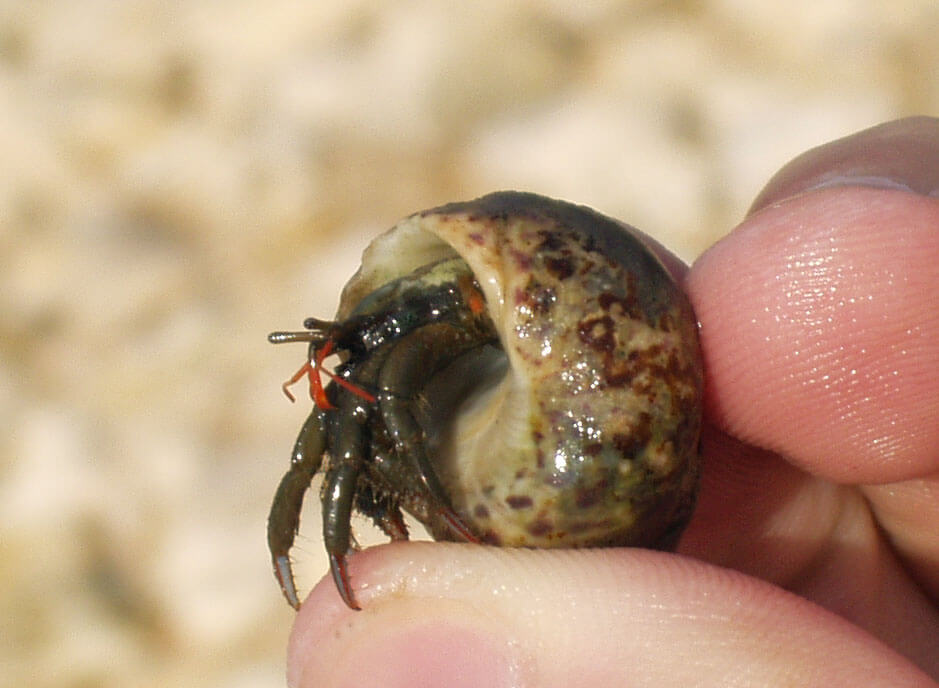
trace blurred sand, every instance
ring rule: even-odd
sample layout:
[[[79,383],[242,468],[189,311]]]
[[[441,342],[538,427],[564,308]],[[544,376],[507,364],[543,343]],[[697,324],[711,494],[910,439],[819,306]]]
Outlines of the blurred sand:
[[[772,171],[803,149],[898,115],[939,112],[939,5],[929,0],[886,3],[716,0],[702,3],[620,2],[357,2],[87,0],[0,4],[0,408],[10,430],[0,442],[0,686],[283,686],[283,652],[292,616],[271,577],[264,536],[267,507],[309,403],[287,404],[279,385],[302,362],[303,347],[269,347],[267,331],[298,326],[306,315],[329,315],[368,238],[414,210],[507,187],[531,190],[584,203],[636,225],[690,261],[735,224]],[[296,554],[306,590],[325,569],[314,506]]]

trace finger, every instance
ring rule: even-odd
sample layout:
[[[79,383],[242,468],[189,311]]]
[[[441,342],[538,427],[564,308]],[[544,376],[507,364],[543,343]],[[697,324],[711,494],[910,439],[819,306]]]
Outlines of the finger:
[[[813,149],[792,161],[776,174],[758,196],[751,208],[751,214],[767,206],[809,191],[824,188],[850,186],[865,186],[906,191],[926,196],[939,197],[939,119],[928,117],[912,117],[886,123]]]
[[[939,290],[939,200],[902,192],[854,187],[815,191],[761,210],[701,257],[689,273],[687,286],[699,320],[708,376],[708,402],[712,417],[730,433],[753,444],[781,453],[812,473],[846,483],[887,483],[925,475],[939,470],[939,346],[939,312],[934,299]]]
[[[532,551],[418,543],[375,548],[353,558],[352,573],[364,611],[357,613],[347,610],[327,583],[316,587],[299,614],[289,648],[290,686],[476,686],[618,686],[728,685],[931,686],[935,684],[908,661],[858,629],[818,607],[758,580],[678,556],[638,550]]]
[[[695,513],[680,541],[678,551],[722,566],[726,566],[801,593],[797,588],[829,548],[845,514],[852,513],[851,503],[859,500],[856,490],[814,477],[800,470],[772,452],[756,449],[707,425],[700,441],[704,467]],[[872,529],[858,545],[869,549],[877,535]],[[852,591],[861,587],[860,581],[855,580]],[[815,600],[825,605],[829,600]]]
[[[939,119],[916,118],[890,123],[823,146],[796,159],[776,175],[754,204],[756,213],[694,266],[688,283],[703,327],[712,415],[732,433],[788,456],[813,473],[845,482],[878,482],[882,486],[864,488],[881,526],[912,573],[935,600],[939,597],[939,492],[936,488],[937,382],[936,311],[931,305],[937,281],[937,223],[935,206],[939,177]],[[871,186],[907,192],[874,191]]]
[[[703,471],[697,509],[678,546],[680,552],[775,583],[834,612],[887,643],[939,671],[939,612],[897,559],[894,549],[883,540],[883,526],[874,521],[867,502],[858,489],[817,478],[800,470],[773,453],[756,449],[708,426],[702,436]]]
[[[900,556],[913,577],[930,596],[935,606],[939,609],[939,525],[939,473],[928,477],[890,484],[864,487],[863,492],[873,511],[880,527],[889,540],[892,547]]]

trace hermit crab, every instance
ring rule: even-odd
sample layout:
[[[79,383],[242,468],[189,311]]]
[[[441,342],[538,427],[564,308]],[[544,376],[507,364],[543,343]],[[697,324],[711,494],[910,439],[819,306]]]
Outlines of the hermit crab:
[[[424,524],[434,538],[526,547],[672,546],[690,516],[696,494],[703,369],[694,313],[679,287],[635,230],[587,208],[528,193],[501,192],[413,214],[374,240],[364,253],[361,267],[345,287],[334,320],[307,319],[301,332],[272,332],[270,342],[308,342],[307,362],[286,386],[308,375],[315,405],[294,446],[290,466],[277,491],[268,521],[268,539],[276,576],[290,605],[300,608],[289,556],[298,527],[303,497],[316,472],[325,471],[321,494],[324,539],[334,583],[348,607],[359,608],[346,567],[352,511],[366,515],[393,540],[408,538],[403,510]],[[323,362],[336,353],[341,363],[331,372]]]

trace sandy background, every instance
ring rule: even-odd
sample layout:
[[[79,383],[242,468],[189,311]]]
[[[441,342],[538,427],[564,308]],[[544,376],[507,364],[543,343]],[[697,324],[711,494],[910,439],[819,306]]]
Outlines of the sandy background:
[[[898,115],[939,112],[939,5],[931,0],[855,1],[567,2],[563,1],[389,2],[2,0],[0,8],[0,409],[7,428],[0,440],[0,686],[282,686],[284,648],[292,616],[271,576],[264,534],[267,507],[309,403],[289,405],[279,385],[302,362],[303,347],[269,347],[268,330],[297,327],[306,315],[329,315],[368,238],[414,210],[503,188],[528,189],[588,204],[640,227],[690,261],[735,224],[770,173],[802,149]],[[325,569],[315,505],[296,553],[306,590]]]

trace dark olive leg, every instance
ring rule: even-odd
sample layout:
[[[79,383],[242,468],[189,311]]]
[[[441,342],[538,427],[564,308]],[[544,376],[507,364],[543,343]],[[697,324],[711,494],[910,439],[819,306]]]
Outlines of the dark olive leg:
[[[285,597],[292,607],[299,609],[300,604],[295,586],[289,554],[297,533],[304,495],[322,462],[326,439],[322,412],[315,408],[304,424],[294,445],[289,469],[282,479],[275,494],[268,521],[268,543],[276,576]]]
[[[490,343],[493,337],[489,331],[458,327],[447,323],[435,323],[417,329],[398,340],[385,361],[379,377],[379,405],[385,426],[397,449],[398,454],[407,458],[413,472],[420,480],[424,488],[439,506],[440,516],[457,535],[472,542],[477,540],[453,510],[445,491],[438,479],[424,447],[424,432],[411,410],[414,399],[434,374],[471,349]]]
[[[372,519],[375,524],[389,537],[395,541],[409,540],[408,530],[403,517],[398,500],[397,495],[376,493],[369,481],[358,486],[355,509],[360,513]],[[385,483],[379,481],[380,486]]]
[[[346,556],[350,542],[350,522],[355,493],[355,486],[362,463],[348,462],[341,462],[327,470],[323,499],[323,521],[325,545],[330,561],[330,567],[333,579],[344,602],[351,608],[356,610],[361,609],[355,600],[346,568]]]
[[[346,566],[346,555],[350,547],[352,510],[356,500],[357,485],[366,457],[366,436],[368,424],[374,414],[372,405],[346,389],[338,388],[333,384],[331,388],[336,392],[339,407],[328,431],[328,450],[331,465],[327,471],[322,497],[324,543],[329,556],[332,575],[343,601],[352,609],[360,608],[355,600]],[[366,388],[374,387],[387,347],[375,351],[354,370],[350,380],[354,385]]]
[[[409,538],[409,532],[402,512],[399,506],[395,505],[391,508],[387,508],[376,520],[377,524],[388,537],[393,541],[407,541]]]

